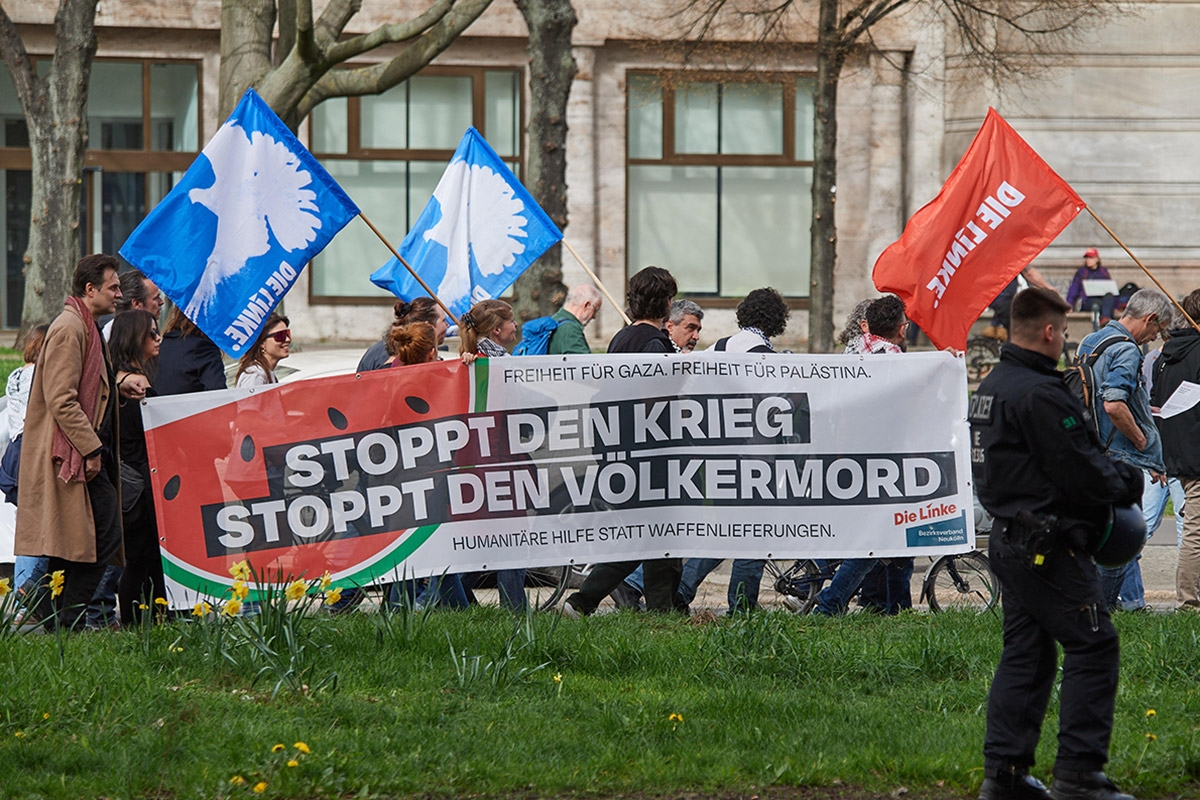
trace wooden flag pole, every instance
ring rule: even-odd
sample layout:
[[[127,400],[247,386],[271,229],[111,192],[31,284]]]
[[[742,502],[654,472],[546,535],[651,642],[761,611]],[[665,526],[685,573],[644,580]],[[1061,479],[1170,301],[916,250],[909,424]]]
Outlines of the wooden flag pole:
[[[1181,305],[1163,286],[1159,281],[1140,261],[1121,240],[1095,213],[1090,207],[1085,206],[1092,217],[1133,260],[1155,284],[1163,294],[1167,296],[1193,328],[1200,332],[1200,325],[1185,311]]]
[[[626,325],[632,324],[632,322],[598,277],[582,259],[570,244],[563,238],[562,244],[574,258],[583,268],[599,290],[604,294],[611,304],[620,314]]]
[[[448,308],[437,295],[414,270],[368,218],[360,211],[359,216],[416,280],[435,302],[441,307],[454,323],[457,326],[461,327],[458,319]]]

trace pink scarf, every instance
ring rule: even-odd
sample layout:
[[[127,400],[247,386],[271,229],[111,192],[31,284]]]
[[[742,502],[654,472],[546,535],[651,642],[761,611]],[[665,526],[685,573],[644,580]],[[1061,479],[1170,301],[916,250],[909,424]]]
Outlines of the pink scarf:
[[[85,355],[77,391],[77,399],[82,411],[90,422],[93,418],[98,400],[101,374],[105,364],[100,337],[90,310],[81,298],[71,296],[66,299],[65,306],[68,311],[73,310],[82,318],[85,329]],[[52,447],[52,460],[61,465],[57,476],[65,482],[85,482],[84,458],[57,424]]]

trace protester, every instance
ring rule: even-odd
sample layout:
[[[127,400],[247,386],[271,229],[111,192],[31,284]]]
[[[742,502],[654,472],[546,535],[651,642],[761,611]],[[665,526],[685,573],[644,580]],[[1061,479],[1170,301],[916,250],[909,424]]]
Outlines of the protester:
[[[156,390],[160,396],[182,394],[227,388],[221,350],[176,306],[171,310],[162,336],[158,368],[156,374]]]
[[[1073,307],[1083,311],[1098,311],[1101,325],[1106,324],[1113,316],[1117,301],[1117,293],[1089,296],[1084,281],[1097,280],[1112,280],[1108,270],[1102,266],[1098,251],[1094,246],[1084,251],[1084,264],[1075,271],[1065,300]]]
[[[1136,503],[1142,495],[1142,474],[1137,468],[1105,457],[1091,428],[1081,422],[1083,409],[1062,381],[1057,365],[1065,335],[1068,305],[1053,292],[1028,288],[1013,299],[1010,343],[1002,348],[1000,362],[985,378],[972,399],[970,413],[974,478],[982,506],[995,518],[989,541],[990,563],[1000,583],[1004,616],[1003,650],[989,696],[984,747],[985,775],[980,800],[1085,798],[1089,800],[1133,800],[1115,788],[1102,771],[1108,757],[1119,668],[1119,639],[1103,600],[1098,573],[1090,554],[1101,537],[1100,525],[1110,505]],[[1029,774],[1049,698],[1058,680],[1056,641],[1064,649],[1054,795]]]
[[[436,337],[436,344],[440,347],[444,341],[448,327],[445,312],[432,298],[422,296],[410,301],[399,300],[393,306],[394,319],[392,323],[379,341],[371,345],[361,358],[357,368],[358,373],[383,368],[394,355],[389,349],[389,342],[394,331],[402,326],[415,322],[425,322],[433,325]]]
[[[460,354],[489,358],[509,356],[508,348],[515,344],[520,335],[510,304],[500,300],[484,300],[476,304],[460,318]],[[501,569],[495,572],[499,591],[501,605],[512,610],[523,610],[526,605],[525,585],[526,569]],[[471,590],[471,578],[467,577],[463,580],[465,589]]]
[[[165,300],[157,286],[138,269],[131,268],[120,275],[121,298],[117,301],[113,316],[100,320],[105,340],[110,340],[112,323],[115,316],[132,309],[147,310],[157,321]]]
[[[572,288],[568,293],[562,307],[550,317],[559,324],[550,336],[547,350],[547,354],[591,354],[591,349],[583,330],[597,315],[602,305],[601,293],[592,284],[581,284]]]
[[[121,501],[126,563],[118,585],[119,612],[122,623],[127,625],[141,620],[145,609],[155,609],[155,599],[165,600],[166,596],[147,449],[139,402],[121,399],[118,403],[121,468]],[[157,319],[147,310],[129,310],[116,316],[112,324],[109,348],[119,385],[133,376],[142,376],[151,381],[161,346]],[[146,397],[157,396],[153,386],[146,391]]]
[[[1185,495],[1182,532],[1180,536],[1176,578],[1177,600],[1181,609],[1200,612],[1200,514],[1192,513],[1192,509],[1200,508],[1200,455],[1196,449],[1197,435],[1200,430],[1200,406],[1194,406],[1176,415],[1155,419],[1161,434],[1165,474],[1180,480]],[[1151,401],[1154,407],[1162,407],[1184,382],[1200,383],[1200,333],[1190,326],[1172,330],[1156,366]],[[1189,294],[1182,302],[1183,310],[1194,320],[1200,320],[1200,289]],[[1182,515],[1178,502],[1175,514]]]
[[[1121,320],[1114,320],[1081,340],[1077,351],[1079,359],[1088,356],[1107,342],[1106,348],[1097,357],[1092,367],[1098,383],[1096,414],[1102,445],[1109,456],[1143,470],[1145,484],[1157,483],[1166,484],[1160,435],[1152,417],[1148,391],[1142,372],[1142,355],[1141,346],[1156,339],[1162,331],[1170,329],[1175,309],[1167,296],[1155,289],[1143,289],[1132,296]],[[1100,569],[1106,600],[1110,607],[1137,610],[1145,607],[1139,562],[1135,560],[1121,567]],[[1121,589],[1128,579],[1131,596],[1122,596]],[[1144,510],[1151,504],[1140,500]]]
[[[45,591],[30,612],[35,617],[48,613],[52,605],[56,611],[47,621],[47,626],[77,627],[108,563],[123,563],[121,523],[117,489],[119,458],[115,450],[115,379],[96,319],[113,310],[120,293],[116,257],[100,254],[83,257],[76,266],[64,311],[50,324],[30,393],[23,438],[15,550],[19,555],[49,556],[49,572],[63,571],[62,591],[56,599]],[[124,394],[141,399],[147,386],[145,379],[136,379],[121,387]]]
[[[1166,473],[1168,477],[1167,486],[1151,481],[1146,485],[1143,497],[1143,508],[1147,525],[1147,535],[1152,537],[1163,520],[1168,499],[1174,503],[1174,517],[1177,534],[1177,546],[1181,548],[1184,517],[1185,493],[1180,479],[1171,473],[1169,467]],[[1167,457],[1167,440],[1162,435],[1162,425],[1158,417],[1158,407],[1155,398],[1154,368],[1162,354],[1163,348],[1172,335],[1172,331],[1163,331],[1161,337],[1163,341],[1161,345],[1145,355],[1143,359],[1142,373],[1151,401],[1151,408],[1163,442],[1164,456],[1164,465],[1168,464]],[[1130,595],[1123,582],[1122,587],[1122,595]],[[1177,316],[1175,325],[1181,323]]]
[[[692,300],[684,299],[677,299],[672,302],[669,316],[665,326],[668,334],[677,351],[683,353],[692,353],[697,346],[702,328],[702,321],[705,313],[700,306]]]
[[[677,291],[676,281],[667,270],[657,267],[646,267],[630,278],[627,293],[629,317],[635,321],[618,331],[609,344],[608,353],[675,353],[675,347],[662,327],[669,315],[671,302]],[[686,604],[681,604],[677,597],[683,562],[679,557],[653,560],[616,562],[596,565],[578,590],[565,600],[562,609],[564,615],[574,618],[594,613],[599,603],[642,563],[644,568],[645,596],[648,610],[662,612],[686,609]]]
[[[261,331],[255,342],[240,359],[235,379],[237,388],[251,387],[279,383],[274,371],[279,362],[288,357],[290,353],[291,334],[287,317],[273,312],[264,323]]]
[[[1020,289],[1026,286],[1032,286],[1058,292],[1055,288],[1051,285],[1037,269],[1030,265],[1004,287],[994,300],[988,306],[993,312],[993,318],[991,324],[985,327],[981,334],[985,337],[995,339],[1002,342],[1007,340],[1010,325],[1009,314],[1012,300]]]
[[[49,328],[48,323],[33,327],[27,336],[23,352],[23,366],[10,373],[6,387],[6,406],[5,411],[10,438],[9,444],[0,467],[5,483],[6,500],[15,506],[17,501],[20,455],[22,449],[24,424],[35,366]],[[21,597],[27,595],[47,574],[48,559],[42,556],[18,556],[14,559],[14,586]]]
[[[874,297],[860,301],[851,311],[847,318],[843,328],[836,342],[844,346],[843,354],[858,354],[861,350],[863,337],[868,331],[866,320],[866,310],[874,301]]]

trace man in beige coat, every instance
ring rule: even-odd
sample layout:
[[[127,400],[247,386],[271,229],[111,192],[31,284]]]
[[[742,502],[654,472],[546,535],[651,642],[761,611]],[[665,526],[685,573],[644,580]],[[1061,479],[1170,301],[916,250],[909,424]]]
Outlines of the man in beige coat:
[[[53,604],[58,613],[53,615],[46,594],[33,610],[35,615],[49,616],[47,626],[58,624],[72,627],[82,624],[82,614],[108,564],[123,562],[117,433],[112,370],[96,319],[112,311],[120,294],[116,257],[90,254],[78,262],[63,312],[51,324],[36,368],[28,404],[19,477],[19,495],[15,551],[21,555],[50,556],[49,570],[64,572],[63,591]]]

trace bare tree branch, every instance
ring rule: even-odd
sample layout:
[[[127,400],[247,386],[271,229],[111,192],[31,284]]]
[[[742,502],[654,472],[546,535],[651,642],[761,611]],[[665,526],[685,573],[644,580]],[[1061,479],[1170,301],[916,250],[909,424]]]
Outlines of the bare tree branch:
[[[320,47],[326,50],[337,42],[349,21],[361,8],[362,0],[331,0],[316,22],[315,38]]]
[[[328,49],[327,56],[332,63],[340,63],[369,50],[384,44],[411,40],[445,19],[456,7],[455,0],[438,0],[426,12],[414,19],[406,22],[382,26],[371,32],[334,45]]]
[[[298,106],[298,115],[301,119],[322,101],[330,97],[351,96],[379,93],[400,83],[431,61],[486,10],[492,0],[460,0],[433,25],[418,36],[404,51],[388,62],[361,69],[331,70],[324,73],[302,98]],[[328,51],[327,58],[333,61],[335,52],[342,53],[339,46]],[[439,0],[435,8],[447,1]],[[402,28],[407,26],[385,26]]]
[[[44,83],[39,79],[23,42],[6,10],[0,4],[0,53],[12,77],[24,113],[28,117],[32,108],[37,105],[44,105],[46,100],[46,91]]]

